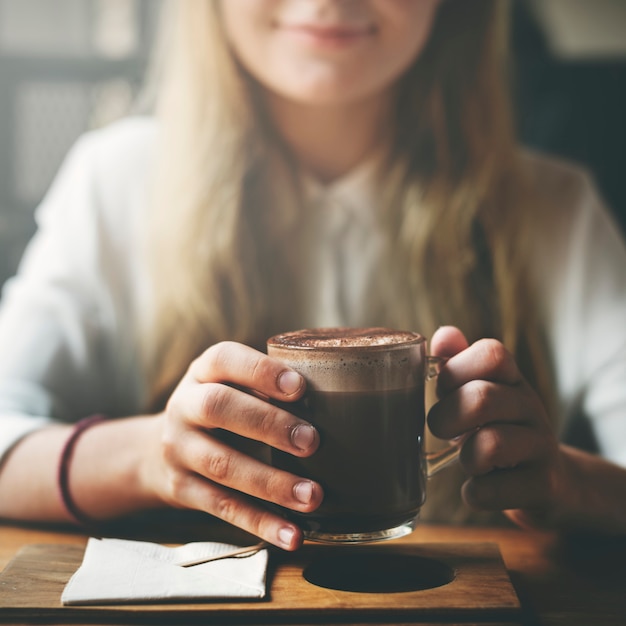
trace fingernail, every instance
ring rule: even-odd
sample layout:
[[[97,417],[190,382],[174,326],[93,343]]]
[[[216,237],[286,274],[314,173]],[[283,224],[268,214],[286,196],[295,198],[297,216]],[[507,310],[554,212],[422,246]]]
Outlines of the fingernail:
[[[298,501],[304,504],[309,504],[311,501],[313,493],[313,484],[309,481],[304,481],[296,484],[293,489],[294,495]]]
[[[295,394],[301,387],[303,382],[301,375],[293,371],[283,371],[278,378],[278,385],[281,391],[287,395]]]
[[[278,541],[281,546],[287,549],[291,549],[295,534],[295,530],[290,527],[282,527],[278,532]]]
[[[316,431],[314,427],[308,424],[300,424],[293,429],[292,434],[292,442],[300,451],[306,451],[315,443],[316,437]]]

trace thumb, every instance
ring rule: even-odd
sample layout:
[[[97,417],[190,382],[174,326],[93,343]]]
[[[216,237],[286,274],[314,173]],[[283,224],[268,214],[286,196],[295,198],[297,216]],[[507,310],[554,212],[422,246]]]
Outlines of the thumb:
[[[453,326],[442,326],[433,335],[430,341],[430,354],[434,356],[447,357],[451,357],[468,348],[469,344],[462,332],[457,328]]]

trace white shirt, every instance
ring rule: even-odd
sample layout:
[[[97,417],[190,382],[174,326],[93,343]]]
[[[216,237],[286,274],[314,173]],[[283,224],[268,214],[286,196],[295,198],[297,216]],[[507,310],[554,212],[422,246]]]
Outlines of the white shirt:
[[[362,164],[346,176],[328,185],[323,185],[309,177],[304,176],[304,195],[313,218],[306,236],[316,244],[311,248],[311,258],[303,264],[307,279],[306,303],[303,309],[308,317],[303,322],[303,327],[371,326],[367,302],[371,300],[367,294],[379,287],[375,282],[376,267],[383,249],[384,241],[374,206],[374,200],[377,196],[374,180],[377,162],[373,160]]]
[[[48,195],[37,212],[38,231],[28,247],[16,277],[7,282],[0,307],[0,457],[27,433],[54,420],[71,422],[95,412],[118,416],[145,412],[146,394],[138,353],[135,311],[143,299],[141,258],[136,243],[146,199],[157,131],[154,120],[136,117],[84,136],[71,151]],[[626,467],[626,248],[620,234],[600,202],[588,177],[579,169],[535,155],[531,158],[539,184],[546,186],[555,202],[534,234],[532,254],[534,280],[543,306],[541,313],[557,375],[558,395],[566,417],[582,413],[589,418],[603,456]],[[363,166],[330,186],[309,190],[309,196],[323,217],[315,224],[321,243],[310,263],[311,303],[307,326],[365,325],[368,279],[383,245],[375,223],[373,182],[369,166]]]

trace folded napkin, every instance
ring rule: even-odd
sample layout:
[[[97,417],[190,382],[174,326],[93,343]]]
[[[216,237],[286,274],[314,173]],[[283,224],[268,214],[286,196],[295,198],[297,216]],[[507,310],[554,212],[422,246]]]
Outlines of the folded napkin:
[[[63,604],[70,605],[152,602],[237,598],[260,599],[265,598],[268,552],[265,548],[244,558],[227,558],[184,568],[180,564],[236,551],[237,546],[210,542],[196,542],[172,548],[153,543],[107,538],[101,539],[89,538],[82,563],[67,584],[61,598]]]

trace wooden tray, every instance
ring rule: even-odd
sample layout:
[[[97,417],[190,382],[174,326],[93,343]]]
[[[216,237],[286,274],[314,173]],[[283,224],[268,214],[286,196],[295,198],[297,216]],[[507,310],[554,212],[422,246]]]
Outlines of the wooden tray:
[[[441,543],[417,545],[400,543],[355,547],[332,547],[308,544],[296,553],[271,553],[268,581],[268,599],[261,601],[212,601],[190,604],[151,604],[75,607],[64,606],[59,602],[63,588],[81,562],[84,548],[68,544],[46,544],[25,546],[0,575],[0,622],[13,622],[17,619],[138,623],[157,619],[159,623],[205,622],[225,621],[241,623],[285,621],[299,619],[308,623],[327,622],[331,619],[346,621],[416,621],[435,620],[515,622],[521,618],[521,607],[495,543]],[[419,590],[395,590],[389,580],[394,574],[385,575],[385,585],[393,590],[382,592],[344,591],[312,584],[305,577],[315,577],[316,568],[324,583],[328,582],[324,575],[336,570],[336,564],[350,563],[355,559],[371,559],[374,563],[398,560],[402,570],[423,569],[436,572],[449,571],[452,581],[437,587]],[[356,580],[363,563],[355,565]]]

